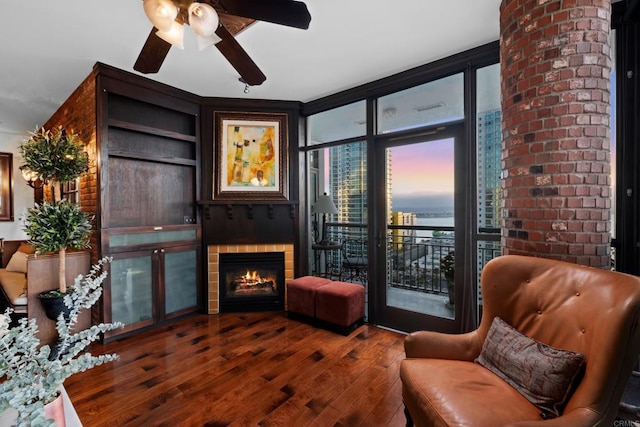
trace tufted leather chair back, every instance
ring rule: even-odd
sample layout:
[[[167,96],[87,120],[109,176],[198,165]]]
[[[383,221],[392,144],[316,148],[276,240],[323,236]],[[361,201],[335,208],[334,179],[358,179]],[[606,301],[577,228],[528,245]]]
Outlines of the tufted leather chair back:
[[[478,331],[480,342],[484,340],[494,317],[498,316],[525,334],[554,347],[581,352],[586,356],[586,370],[582,380],[565,408],[566,412],[578,407],[601,414],[605,423],[614,421],[620,399],[640,351],[640,278],[634,276],[552,260],[525,256],[507,255],[492,260],[483,269],[481,281],[483,300],[483,317]]]

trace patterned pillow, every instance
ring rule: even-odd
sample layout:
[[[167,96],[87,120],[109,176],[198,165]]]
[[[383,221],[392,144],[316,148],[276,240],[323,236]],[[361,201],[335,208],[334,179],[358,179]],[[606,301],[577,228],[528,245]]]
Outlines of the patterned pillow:
[[[479,356],[475,361],[490,370],[511,385],[533,404],[543,411],[543,417],[548,418],[559,416],[581,376],[586,357],[580,353],[558,349],[539,342],[519,332],[497,316],[493,321]]]

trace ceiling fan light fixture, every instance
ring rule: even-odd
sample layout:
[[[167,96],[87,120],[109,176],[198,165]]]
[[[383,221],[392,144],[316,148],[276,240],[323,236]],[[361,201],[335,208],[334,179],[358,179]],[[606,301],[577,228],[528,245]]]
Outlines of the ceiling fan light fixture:
[[[172,45],[180,49],[184,49],[184,29],[183,25],[173,21],[172,25],[169,31],[157,31],[156,34],[159,37]]]
[[[167,32],[171,30],[173,23],[177,17],[179,10],[177,6],[170,0],[143,0],[143,8],[147,17],[150,21],[158,30]]]
[[[196,34],[196,39],[199,51],[200,50],[201,51],[221,41],[221,38],[214,34],[210,36],[206,37],[200,36]]]
[[[188,8],[189,24],[193,29],[197,40],[199,50],[203,50],[212,45],[221,41],[221,38],[216,35],[215,32],[219,25],[219,18],[214,8],[207,4],[196,2],[192,2]]]

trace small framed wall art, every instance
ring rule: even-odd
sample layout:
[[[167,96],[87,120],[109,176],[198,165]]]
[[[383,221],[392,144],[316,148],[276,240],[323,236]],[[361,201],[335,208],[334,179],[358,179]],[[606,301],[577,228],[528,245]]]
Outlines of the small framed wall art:
[[[13,175],[12,163],[13,161],[13,153],[0,153],[0,221],[13,221]]]

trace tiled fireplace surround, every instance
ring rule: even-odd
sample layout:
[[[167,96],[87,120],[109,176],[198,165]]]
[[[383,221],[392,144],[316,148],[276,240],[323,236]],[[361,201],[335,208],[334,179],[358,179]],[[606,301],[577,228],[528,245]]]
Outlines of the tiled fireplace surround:
[[[294,261],[293,244],[236,244],[214,245],[208,246],[208,294],[207,309],[209,314],[215,314],[219,313],[219,255],[222,253],[249,253],[272,252],[284,252],[285,260],[285,283],[294,278]],[[287,306],[286,295],[285,292],[285,310]]]

